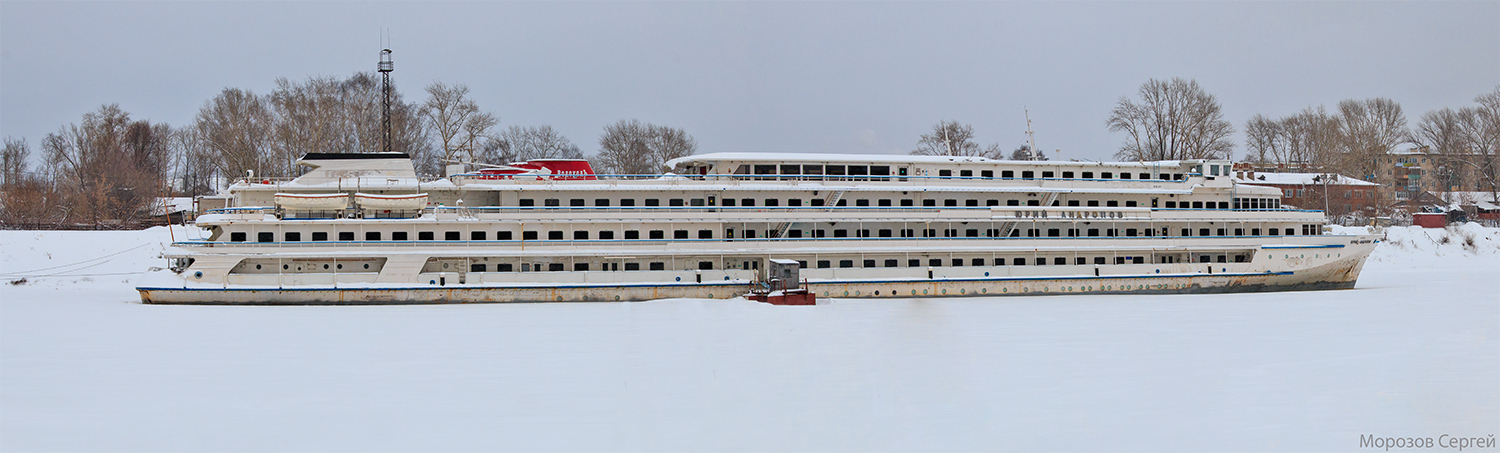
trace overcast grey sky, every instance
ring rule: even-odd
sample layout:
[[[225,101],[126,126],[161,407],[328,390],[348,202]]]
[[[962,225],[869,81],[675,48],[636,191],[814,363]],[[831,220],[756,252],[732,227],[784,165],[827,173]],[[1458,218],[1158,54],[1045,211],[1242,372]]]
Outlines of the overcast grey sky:
[[[7,2],[0,3],[0,135],[25,138],[35,149],[41,138],[106,103],[117,103],[135,118],[186,126],[206,100],[228,86],[266,94],[278,77],[340,76],[375,69],[381,27],[390,29],[397,85],[411,101],[432,81],[468,84],[481,108],[499,114],[502,126],[551,124],[592,155],[605,125],[628,117],[682,128],[698,139],[701,153],[725,151],[904,153],[940,119],[972,123],[980,141],[1014,148],[1025,141],[1023,107],[1030,109],[1039,149],[1063,149],[1062,158],[1108,159],[1125,137],[1109,132],[1103,123],[1113,104],[1151,78],[1191,77],[1219,99],[1237,130],[1256,112],[1276,117],[1350,98],[1389,97],[1402,104],[1412,124],[1427,110],[1470,105],[1475,96],[1500,86],[1500,2],[561,2],[211,2]]]

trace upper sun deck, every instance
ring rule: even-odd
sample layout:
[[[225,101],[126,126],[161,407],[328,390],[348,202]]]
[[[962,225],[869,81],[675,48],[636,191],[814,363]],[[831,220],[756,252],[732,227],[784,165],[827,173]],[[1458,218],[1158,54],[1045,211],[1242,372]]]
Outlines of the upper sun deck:
[[[682,157],[665,163],[675,173],[691,176],[742,177],[749,179],[854,180],[880,180],[918,178],[1083,179],[1154,180],[1181,181],[1190,176],[1229,176],[1231,161],[1197,160],[1138,162],[1086,162],[993,160],[981,157],[890,155],[755,153],[713,153]]]

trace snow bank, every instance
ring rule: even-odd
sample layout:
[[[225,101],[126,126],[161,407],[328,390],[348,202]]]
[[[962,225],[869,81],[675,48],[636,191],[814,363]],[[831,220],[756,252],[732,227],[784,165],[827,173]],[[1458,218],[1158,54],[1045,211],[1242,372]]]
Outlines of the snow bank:
[[[1391,229],[1354,290],[1214,295],[845,300],[809,307],[781,307],[739,300],[668,300],[634,303],[339,307],[241,307],[139,305],[127,274],[163,264],[156,256],[170,237],[165,228],[136,232],[0,232],[0,274],[30,276],[24,285],[0,285],[0,451],[536,451],[579,450],[930,451],[1094,451],[1359,450],[1360,435],[1483,437],[1495,432],[1500,406],[1500,302],[1496,302],[1497,231],[1459,225],[1451,230]]]

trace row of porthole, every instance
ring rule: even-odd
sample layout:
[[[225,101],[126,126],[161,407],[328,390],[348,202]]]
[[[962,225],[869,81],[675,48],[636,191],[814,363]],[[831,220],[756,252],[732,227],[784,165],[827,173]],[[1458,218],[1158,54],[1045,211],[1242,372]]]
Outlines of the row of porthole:
[[[1190,286],[1185,284],[1158,284],[1156,285],[1123,285],[1118,291],[1158,289],[1182,289]],[[1066,292],[1076,291],[1093,291],[1097,290],[1110,291],[1117,291],[1112,284],[1104,287],[1083,286],[1075,287],[1071,286],[1061,287],[1059,289]],[[862,291],[844,291],[844,297],[862,295]],[[1031,292],[1031,287],[1024,287],[1020,289],[1022,293]],[[1040,292],[1050,292],[1050,286],[1044,286]],[[980,293],[988,294],[988,288],[981,288]],[[825,291],[823,297],[832,297],[831,292]],[[918,290],[912,289],[910,295],[918,295]],[[929,294],[928,290],[922,289],[920,294],[925,295]],[[1001,288],[1001,293],[1008,293],[1008,288]],[[967,294],[967,289],[960,289],[960,294]],[[897,290],[892,290],[889,294],[893,296],[897,294]],[[940,294],[947,294],[947,289],[942,289]],[[882,294],[877,290],[873,295],[878,296]]]
[[[362,265],[364,269],[369,269],[371,266],[367,263]],[[264,266],[260,264],[256,264],[256,269],[261,270]],[[290,270],[289,265],[283,264],[283,270]],[[331,267],[327,264],[323,264],[323,269],[328,269]],[[337,264],[337,269],[343,269],[343,264]],[[301,270],[300,266],[298,270]]]

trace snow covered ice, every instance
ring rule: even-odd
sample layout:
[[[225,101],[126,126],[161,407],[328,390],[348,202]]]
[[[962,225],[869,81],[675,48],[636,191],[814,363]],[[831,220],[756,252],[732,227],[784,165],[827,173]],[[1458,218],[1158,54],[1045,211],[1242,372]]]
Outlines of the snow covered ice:
[[[354,450],[409,451],[534,450],[1007,450],[1092,451],[1359,450],[1359,435],[1484,437],[1500,430],[1500,231],[1470,224],[1443,230],[1391,228],[1353,290],[1219,295],[1034,297],[824,301],[813,307],[774,306],[741,300],[668,300],[638,303],[335,307],[152,306],[140,304],[130,279],[154,265],[169,236],[165,227],[135,232],[0,231],[0,276],[27,283],[0,287],[0,451],[183,451]]]

